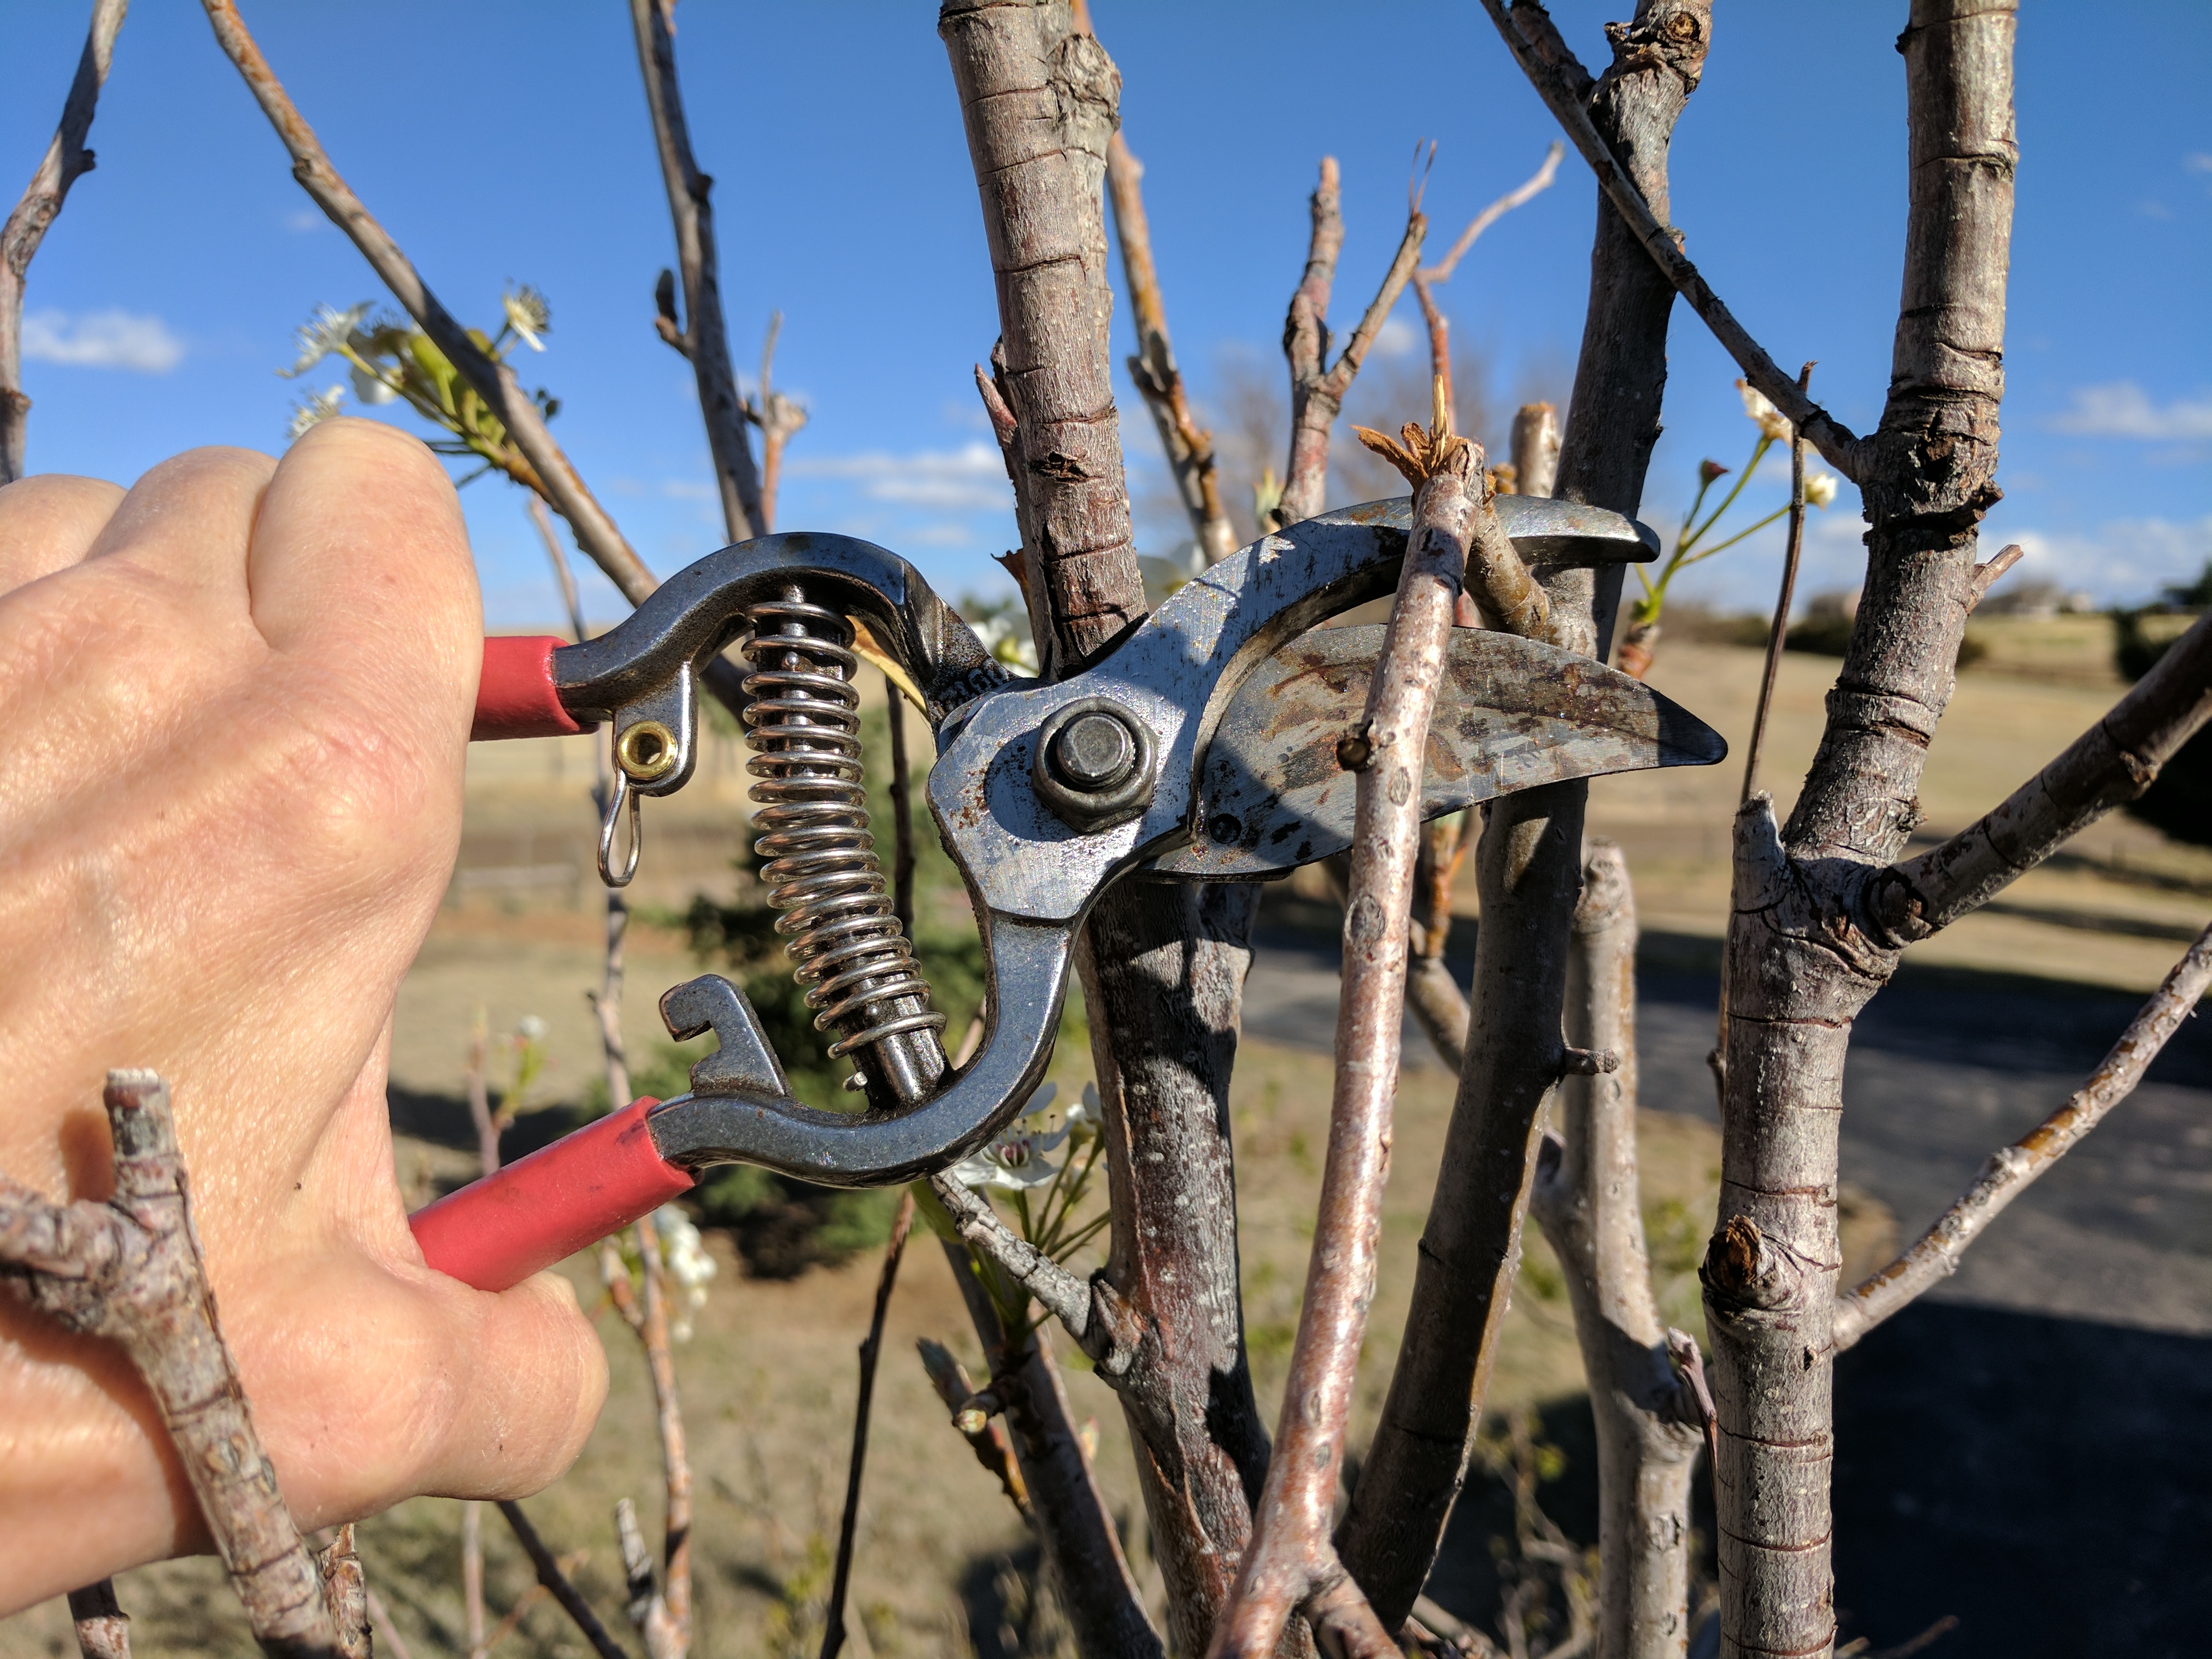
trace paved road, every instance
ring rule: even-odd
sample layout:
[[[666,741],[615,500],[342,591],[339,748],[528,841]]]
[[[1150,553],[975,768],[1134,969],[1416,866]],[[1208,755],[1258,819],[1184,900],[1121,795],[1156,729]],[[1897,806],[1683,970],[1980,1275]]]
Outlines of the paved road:
[[[2134,1097],[2003,1217],[1948,1284],[1869,1338],[1838,1365],[1838,1595],[1846,1634],[1868,1633],[1876,1649],[1905,1641],[1947,1613],[1962,1620],[1930,1656],[2202,1653],[2212,1611],[2212,1022],[2198,1019],[2179,1031]],[[1887,1203],[1909,1239],[1941,1212],[1990,1153],[2059,1105],[2095,1065],[2140,1003],[2128,995],[2001,975],[1908,969],[1861,1018],[1845,1077],[1842,1173]],[[1640,976],[1640,1057],[1645,1104],[1715,1117],[1709,1073],[1717,953],[1709,941],[1648,937]],[[1247,1029],[1273,1041],[1326,1051],[1333,1028],[1336,965],[1331,941],[1279,930],[1267,933],[1246,992]],[[1474,1559],[1487,1528],[1473,1506],[1438,1573],[1472,1596],[1488,1578]],[[1589,1432],[1569,1411],[1552,1428],[1571,1451]],[[1594,1492],[1561,1498],[1594,1532]],[[1407,1063],[1437,1064],[1409,1024]]]

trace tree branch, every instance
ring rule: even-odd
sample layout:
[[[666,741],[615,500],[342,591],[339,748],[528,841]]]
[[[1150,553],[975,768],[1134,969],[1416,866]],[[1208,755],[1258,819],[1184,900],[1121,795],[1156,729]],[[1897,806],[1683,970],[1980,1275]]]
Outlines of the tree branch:
[[[679,336],[672,317],[672,293],[660,301],[661,333],[692,365],[728,535],[736,543],[768,532],[770,517],[762,477],[756,470],[746,429],[748,415],[734,375],[719,284],[717,246],[709,198],[713,180],[699,170],[691,149],[676,68],[673,42],[673,0],[631,0],[630,9],[641,75],[675,233],[685,325]]]
[[[836,1659],[847,1640],[845,1613],[858,1521],[875,1376],[880,1355],[884,1325],[915,1211],[912,1192],[902,1192],[885,1250],[868,1333],[859,1350],[860,1380],[856,1402],[848,1486],[841,1522],[830,1597],[825,1611],[821,1659]]]
[[[1120,75],[1096,39],[1077,30],[1065,4],[1003,6],[983,0],[945,0],[939,21],[961,103],[998,292],[1005,362],[1001,392],[1017,423],[1013,459],[1024,485],[1016,490],[1031,581],[1048,599],[1059,672],[1084,665],[1144,615],[1110,378],[1110,290],[1101,191],[1109,137],[1117,119]]]
[[[1464,1475],[1496,1352],[1540,1140],[1536,1127],[1566,1061],[1561,1032],[1572,918],[1580,888],[1586,785],[1579,781],[1516,793],[1489,803],[1474,856],[1482,917],[1470,1001],[1474,1012],[1389,1392],[1336,1546],[1387,1626],[1404,1616],[1425,1583]],[[1556,484],[1559,496],[1627,514],[1637,511],[1659,421],[1672,291],[1601,196],[1597,204],[1589,303]],[[1653,28],[1655,10],[1703,0],[1646,0],[1634,25],[1613,30],[1614,63],[1594,87],[1542,25],[1538,40],[1588,92],[1596,120],[1622,151],[1648,198],[1664,204],[1670,134],[1699,77],[1708,28],[1678,41]],[[1573,648],[1595,657],[1606,651],[1622,568],[1615,565],[1600,577],[1585,569],[1547,573],[1551,622]]]
[[[1595,173],[1606,196],[1677,292],[1687,300],[1753,385],[1847,477],[1862,482],[1861,441],[1807,397],[1739,323],[1681,250],[1679,234],[1664,225],[1595,126],[1572,83],[1525,37],[1515,21],[1525,14],[1543,12],[1529,0],[1516,0],[1510,15],[1506,0],[1483,0],[1483,4],[1528,78]],[[1684,3],[1670,10],[1664,21],[1677,46],[1703,46],[1692,31],[1710,28],[1709,7]],[[1638,8],[1640,24],[1651,2],[1646,0]]]
[[[130,1659],[129,1615],[120,1608],[112,1579],[104,1578],[91,1585],[69,1593],[67,1601],[82,1659]]]
[[[1478,447],[1448,432],[1437,386],[1436,420],[1425,435],[1407,428],[1418,480],[1401,580],[1363,716],[1339,757],[1355,769],[1355,825],[1345,927],[1330,1131],[1314,1239],[1274,1449],[1236,1588],[1216,1626],[1211,1654],[1254,1659],[1272,1652],[1293,1609],[1312,1600],[1311,1622],[1341,1619],[1358,1645],[1370,1634],[1389,1653],[1395,1646],[1337,1562],[1328,1536],[1368,1306],[1372,1297],[1400,1054],[1410,921],[1420,841],[1423,763],[1461,583],[1485,518],[1494,522]]]
[[[1519,208],[1552,185],[1565,147],[1555,140],[1548,148],[1545,160],[1531,178],[1486,206],[1462,233],[1447,253],[1435,265],[1422,267],[1416,275],[1425,284],[1439,284],[1449,279],[1457,264],[1486,229],[1507,213]]]
[[[994,1418],[969,1407],[977,1392],[963,1365],[942,1346],[925,1338],[918,1342],[919,1353],[927,1376],[984,1469],[1000,1481],[1002,1490],[1026,1523],[1035,1526],[1026,1486],[1006,1431]]]
[[[1875,873],[1864,889],[1863,926],[1890,949],[1917,942],[1981,906],[2103,814],[2140,796],[2174,754],[2212,717],[2212,617],[2195,623],[2100,721],[1997,807],[1936,848]]]
[[[500,1499],[498,1506],[532,1565],[538,1583],[557,1601],[601,1659],[629,1659],[622,1648],[615,1642],[591,1606],[577,1590],[517,1502]]]
[[[113,41],[125,19],[129,0],[94,0],[87,38],[57,130],[24,194],[0,228],[0,487],[26,475],[26,426],[31,401],[21,391],[21,334],[23,293],[28,266],[76,180],[95,166],[94,155],[85,144],[112,58]]]
[[[217,1317],[190,1209],[189,1184],[163,1081],[149,1070],[111,1070],[103,1095],[113,1148],[114,1194],[107,1201],[57,1205],[0,1176],[0,1287],[71,1330],[116,1341],[148,1386],[255,1638],[273,1659],[366,1658],[366,1610],[350,1606],[360,1580],[346,1531],[328,1558],[341,1571],[319,1566],[286,1506]]]
[[[1585,862],[1568,969],[1567,1041],[1590,1050],[1608,1049],[1620,1058],[1614,1073],[1571,1078],[1563,1085],[1559,1136],[1547,1139],[1530,1206],[1552,1245],[1565,1279],[1597,1427],[1600,1496],[1598,1650],[1613,1659],[1673,1659],[1688,1623],[1692,1473],[1702,1434],[1686,1418],[1653,1291],[1641,1212],[1637,1133],[1638,1082],[1635,1040],[1637,914],[1626,861],[1615,842],[1594,839]]]
[[[782,455],[789,440],[807,423],[807,409],[773,387],[773,362],[782,319],[781,311],[771,313],[763,343],[757,392],[744,405],[746,417],[763,432],[763,449],[758,524],[763,535],[774,529]]]
[[[2081,1089],[2034,1129],[1990,1158],[1972,1183],[1911,1248],[1838,1300],[1831,1333],[1833,1347],[1839,1353],[1954,1272],[1963,1254],[2004,1210],[2133,1092],[2154,1060],[2212,986],[2212,927],[2208,927],[2172,969]]]
[[[1284,349],[1291,369],[1291,431],[1282,497],[1262,520],[1262,529],[1270,532],[1315,515],[1324,505],[1331,429],[1364,356],[1417,266],[1427,222],[1416,206],[1409,208],[1407,224],[1392,263],[1352,338],[1332,366],[1328,361],[1329,340],[1327,316],[1343,234],[1338,163],[1325,155],[1310,202],[1311,231],[1306,270],[1291,299],[1285,327]]]

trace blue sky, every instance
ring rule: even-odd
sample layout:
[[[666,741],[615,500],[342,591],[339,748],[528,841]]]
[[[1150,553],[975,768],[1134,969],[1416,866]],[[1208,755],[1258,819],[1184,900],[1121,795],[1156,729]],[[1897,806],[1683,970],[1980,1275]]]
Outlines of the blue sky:
[[[1004,586],[988,556],[1015,539],[1006,489],[969,378],[996,331],[978,204],[933,9],[925,3],[744,6],[687,0],[677,40],[696,149],[716,185],[728,319],[747,374],[771,310],[786,316],[776,377],[812,414],[791,450],[780,524],[867,535],[908,556],[951,594]],[[720,544],[719,520],[688,368],[652,333],[651,288],[672,242],[623,4],[258,3],[246,15],[336,163],[458,315],[495,322],[503,283],[535,283],[554,307],[547,351],[520,366],[562,398],[556,434],[643,556],[665,574]],[[2027,571],[2109,599],[2142,597],[2212,558],[2212,326],[2202,295],[2212,254],[2212,106],[2159,88],[2201,84],[2212,64],[2212,9],[2196,0],[2049,0],[2028,9],[2019,38],[2020,173],[2001,504],[1987,533],[2029,546]],[[1323,152],[1342,162],[1348,235],[1334,319],[1348,331],[1397,241],[1415,139],[1441,143],[1426,194],[1433,248],[1540,161],[1553,130],[1475,3],[1097,4],[1097,27],[1124,74],[1124,131],[1139,157],[1178,356],[1224,433],[1239,386],[1281,387],[1280,319],[1304,256],[1307,193]],[[314,307],[384,297],[355,252],[292,182],[283,151],[192,5],[142,0],[124,30],[93,139],[99,155],[32,267],[27,302],[31,466],[129,479],[169,453],[208,441],[281,448],[292,400],[290,331]],[[1723,6],[1705,80],[1675,138],[1674,217],[1710,279],[1781,362],[1819,359],[1815,391],[1856,430],[1875,422],[1885,388],[1903,239],[1902,4]],[[1459,339],[1486,360],[1490,407],[1567,384],[1582,320],[1595,186],[1571,154],[1553,189],[1490,232],[1443,291]],[[1668,531],[1701,456],[1738,465],[1750,445],[1729,363],[1686,308],[1676,309],[1666,423],[1644,515]],[[51,133],[82,40],[82,6],[6,0],[0,103],[0,190],[27,176]],[[492,478],[464,492],[495,624],[549,620],[554,594],[515,490]],[[1772,532],[1697,570],[1680,590],[1726,605],[1763,606],[1779,554]],[[1806,591],[1854,585],[1863,558],[1850,487],[1812,531]],[[1370,366],[1369,395],[1417,384],[1411,299]],[[1123,436],[1140,498],[1157,502],[1162,473],[1152,428],[1125,384]],[[1601,21],[1628,5],[1568,3],[1553,9],[1586,62],[1601,60]],[[1164,551],[1177,525],[1147,506],[1139,539]],[[1746,495],[1771,504],[1785,488],[1778,455]],[[622,608],[594,577],[595,615]]]

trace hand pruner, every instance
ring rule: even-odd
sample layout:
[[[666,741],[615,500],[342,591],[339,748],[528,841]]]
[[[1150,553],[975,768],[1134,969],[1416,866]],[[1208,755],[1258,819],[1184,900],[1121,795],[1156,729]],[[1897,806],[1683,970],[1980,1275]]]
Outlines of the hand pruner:
[[[487,641],[475,737],[526,737],[611,726],[617,782],[601,840],[601,872],[618,883],[635,866],[638,799],[680,789],[695,768],[700,675],[727,646],[743,653],[758,849],[796,973],[866,1109],[842,1114],[800,1103],[741,990],[713,974],[673,988],[660,1002],[672,1035],[719,1038],[675,1099],[642,1099],[426,1207],[412,1221],[429,1264],[482,1288],[503,1289],[686,1191],[706,1167],[740,1161],[829,1186],[890,1186],[943,1170],[986,1142],[1024,1108],[1050,1061],[1079,930],[1098,895],[1121,878],[1229,881],[1275,877],[1350,845],[1355,778],[1338,763],[1337,744],[1362,710],[1382,629],[1315,624],[1394,590],[1406,546],[1408,503],[1401,499],[1322,515],[1267,536],[1183,586],[1085,672],[1049,684],[1012,676],[903,559],[870,544],[833,534],[775,534],[714,553],[674,576],[605,636],[569,646],[551,639]],[[1424,809],[1429,817],[1545,782],[1645,768],[1713,763],[1726,752],[1717,732],[1642,683],[1583,657],[1500,632],[1455,629],[1426,758]],[[882,665],[932,726],[939,756],[927,780],[929,810],[978,918],[988,966],[986,1030],[971,1061],[949,1066],[925,979],[893,915],[868,834],[853,673],[861,653]],[[1507,532],[1530,566],[1598,565],[1656,558],[1656,538],[1631,519],[1563,501],[1510,495],[1496,502]],[[626,869],[611,868],[617,818],[632,829]]]

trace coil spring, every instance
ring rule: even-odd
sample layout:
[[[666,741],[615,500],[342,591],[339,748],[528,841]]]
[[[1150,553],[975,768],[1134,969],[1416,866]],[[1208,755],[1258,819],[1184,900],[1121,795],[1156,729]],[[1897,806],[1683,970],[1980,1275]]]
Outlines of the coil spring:
[[[930,994],[886,891],[866,810],[851,626],[841,614],[808,601],[795,586],[751,610],[752,636],[742,649],[754,670],[744,680],[750,775],[761,780],[750,790],[761,833],[755,844],[777,922],[818,1030],[842,1033],[829,1052],[837,1057],[905,1032],[943,1029],[946,1016],[928,1011]]]

